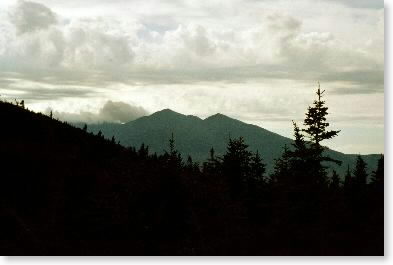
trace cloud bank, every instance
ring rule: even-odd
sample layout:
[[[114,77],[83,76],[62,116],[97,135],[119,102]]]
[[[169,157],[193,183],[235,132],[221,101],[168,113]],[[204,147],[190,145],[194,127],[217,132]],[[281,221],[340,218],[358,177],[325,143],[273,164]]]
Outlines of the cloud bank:
[[[90,112],[86,111],[82,111],[78,113],[71,113],[65,112],[53,111],[53,116],[61,120],[66,121],[73,123],[84,123],[93,124],[106,122],[115,123],[125,123],[149,114],[145,109],[139,106],[135,106],[124,102],[115,102],[108,100],[103,106],[97,113]],[[46,109],[46,114],[50,113],[51,109]]]
[[[182,2],[186,7],[180,10],[192,17],[198,16],[193,20],[179,18],[178,9],[167,2],[161,5],[167,9],[166,14],[156,14],[152,10],[150,17],[145,14],[136,13],[132,16],[115,18],[102,16],[80,17],[69,17],[58,14],[43,4],[22,1],[2,12],[0,26],[0,71],[4,73],[18,73],[21,79],[48,83],[106,87],[108,84],[119,83],[131,85],[138,84],[159,84],[213,82],[246,82],[250,80],[273,79],[291,79],[305,81],[337,82],[342,81],[352,86],[353,90],[344,89],[341,93],[383,93],[384,51],[383,12],[374,8],[370,1],[360,1],[371,5],[367,11],[341,7],[341,3],[352,7],[352,1],[336,1],[332,2],[326,13],[343,12],[345,18],[335,18],[337,26],[357,22],[358,28],[352,28],[351,42],[341,31],[334,32],[333,25],[331,31],[311,29],[309,23],[302,16],[291,14],[284,10],[263,9],[258,5],[270,1],[234,1],[221,9],[215,0],[210,5]],[[327,2],[319,2],[309,7],[311,11],[326,7]],[[240,3],[249,14],[239,14],[237,10]],[[198,14],[189,14],[194,7]],[[239,21],[239,25],[233,25],[233,21]],[[366,41],[363,34],[367,34]]]

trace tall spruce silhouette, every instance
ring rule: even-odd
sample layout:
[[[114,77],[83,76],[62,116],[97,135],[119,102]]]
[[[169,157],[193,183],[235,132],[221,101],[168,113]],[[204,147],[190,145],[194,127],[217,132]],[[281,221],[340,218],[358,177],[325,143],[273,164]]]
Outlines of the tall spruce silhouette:
[[[266,171],[266,166],[263,162],[263,160],[260,155],[257,149],[257,152],[251,157],[249,165],[250,167],[249,174],[248,178],[251,179],[256,182],[260,182],[264,181],[264,175]]]
[[[290,185],[308,185],[316,179],[310,179],[310,170],[313,166],[313,162],[310,157],[310,149],[309,149],[302,133],[296,122],[292,121],[294,129],[294,142],[292,143],[293,151],[289,151],[290,161],[290,168],[291,174]]]
[[[270,182],[273,184],[278,184],[280,185],[288,183],[290,179],[290,175],[291,171],[290,166],[290,162],[291,157],[289,149],[287,145],[285,145],[283,149],[283,153],[282,153],[281,157],[278,158],[274,160],[274,171],[271,175],[270,178]]]
[[[180,153],[175,147],[175,142],[174,135],[175,134],[171,133],[171,137],[169,140],[169,151],[165,151],[164,158],[166,156],[169,167],[174,170],[178,170],[182,167],[183,163],[182,158]]]
[[[380,160],[379,158],[377,168],[376,170],[372,172],[371,179],[371,183],[376,187],[381,188],[381,186],[383,190],[384,180],[384,155],[381,155]]]
[[[238,139],[231,139],[230,137],[227,147],[227,151],[223,158],[223,167],[225,176],[228,178],[232,196],[238,196],[243,189],[244,182],[249,174],[249,166],[252,153],[247,150],[248,146],[245,142],[243,137],[239,137]]]
[[[220,162],[220,158],[215,155],[215,151],[213,147],[211,147],[211,149],[209,151],[209,158],[203,164],[203,172],[209,174],[216,174],[216,175],[220,174],[220,167],[221,163]]]
[[[366,169],[367,169],[367,165],[360,155],[358,155],[357,158],[355,168],[353,173],[353,177],[354,185],[356,189],[363,189],[367,183],[367,177],[368,175]]]
[[[341,165],[341,161],[336,160],[324,155],[323,153],[325,149],[321,144],[324,140],[328,140],[338,135],[339,130],[328,130],[329,122],[327,122],[328,108],[325,101],[322,99],[325,90],[321,91],[320,85],[318,82],[318,87],[316,92],[317,98],[312,105],[307,108],[306,117],[303,124],[305,128],[300,131],[295,130],[299,130],[294,123],[295,131],[295,140],[301,141],[300,144],[304,145],[302,137],[296,136],[304,132],[309,141],[306,145],[304,152],[300,154],[299,158],[305,160],[307,168],[307,174],[312,178],[312,182],[321,185],[325,185],[327,180],[326,166],[323,165],[323,162],[332,162]],[[297,151],[301,151],[303,150],[295,146]],[[305,147],[301,146],[299,147],[303,148]]]
[[[337,191],[340,187],[340,178],[336,171],[334,170],[333,169],[331,179],[329,187],[332,191]]]
[[[346,191],[350,191],[349,190],[352,184],[352,176],[351,171],[349,166],[348,164],[347,169],[344,179],[344,188]]]

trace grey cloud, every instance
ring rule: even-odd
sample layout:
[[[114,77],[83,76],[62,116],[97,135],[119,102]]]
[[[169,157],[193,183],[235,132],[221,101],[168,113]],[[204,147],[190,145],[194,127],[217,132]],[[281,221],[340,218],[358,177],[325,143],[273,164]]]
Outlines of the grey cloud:
[[[66,88],[62,87],[48,88],[37,87],[33,86],[28,88],[20,88],[11,86],[7,89],[17,93],[8,93],[10,92],[4,93],[5,97],[12,98],[16,98],[25,100],[27,102],[31,101],[50,100],[54,100],[66,98],[84,98],[93,96],[96,92],[90,88]]]
[[[379,9],[384,8],[384,0],[324,0],[322,1],[329,2],[336,2],[352,8],[362,8]],[[247,1],[256,2],[277,2],[281,0],[249,0]]]
[[[72,19],[66,23],[47,28],[54,23],[56,16],[51,10],[40,4],[21,1],[16,10],[22,14],[21,27],[30,19],[32,28],[25,28],[24,31],[36,31],[13,38],[0,36],[0,43],[5,53],[0,53],[0,72],[16,72],[21,74],[20,79],[35,81],[56,87],[60,85],[69,86],[84,86],[104,88],[120,82],[128,85],[147,84],[191,84],[201,82],[221,82],[244,83],[250,80],[283,79],[329,82],[341,81],[352,84],[353,89],[341,89],[339,93],[377,93],[383,91],[383,63],[368,50],[341,47],[332,34],[314,32],[302,33],[302,23],[299,19],[280,14],[267,15],[260,25],[255,25],[248,30],[226,30],[232,38],[224,38],[225,33],[207,25],[183,24],[174,28],[177,22],[173,20],[163,17],[156,22],[165,26],[155,28],[153,18],[145,19],[142,37],[138,26],[134,32],[123,24],[107,18],[85,19]],[[32,97],[50,98],[51,91],[43,91],[42,95],[27,94]],[[160,34],[157,42],[150,41],[146,36]],[[68,93],[52,94],[57,98],[61,96],[68,97]],[[12,83],[4,80],[5,86],[12,89]],[[340,69],[360,69],[355,71],[340,71]],[[374,64],[375,68],[370,70],[370,66]],[[48,29],[38,31],[37,28]],[[152,28],[147,27],[152,22]]]
[[[205,28],[201,26],[198,26],[194,28],[190,34],[186,34],[184,38],[185,43],[188,48],[192,51],[194,51],[197,55],[202,56],[206,56],[210,55],[214,52],[216,48],[214,42],[213,44],[209,38],[208,39],[207,33]]]
[[[123,102],[119,102],[107,101],[106,103],[100,111],[99,114],[103,120],[115,121],[120,122],[126,122],[137,119],[138,118],[147,115],[148,113],[146,110],[141,107],[133,106],[129,104]]]
[[[276,13],[277,14],[272,14],[267,17],[270,22],[269,26],[272,30],[277,31],[284,31],[295,32],[299,30],[301,26],[301,21],[292,17],[289,17],[281,15]]]
[[[11,13],[10,11],[10,21],[15,25],[18,32],[22,34],[28,32],[30,32],[41,29],[45,29],[57,22],[57,17],[55,13],[45,6],[38,3],[20,0],[17,5]]]
[[[321,75],[323,79],[329,81],[348,81],[355,82],[361,84],[368,84],[383,85],[384,81],[384,71],[382,70],[361,70],[357,71],[349,71],[335,72]]]
[[[384,116],[382,115],[359,115],[353,114],[355,115],[340,115],[334,118],[334,122],[358,122],[377,123],[382,123],[383,125],[384,120]]]
[[[333,94],[343,95],[358,94],[369,94],[384,93],[384,89],[383,85],[381,86],[375,86],[360,85],[356,86],[346,87],[341,87],[333,89],[331,92]]]
[[[108,100],[104,105],[99,111],[100,112],[96,113],[86,111],[82,111],[78,113],[72,113],[53,111],[54,117],[70,122],[81,122],[90,124],[95,123],[109,122],[122,123],[128,122],[144,116],[148,115],[148,113],[143,107],[137,106],[132,105],[124,102],[116,102]],[[47,114],[52,110],[47,109]]]
[[[333,0],[331,1],[337,2],[350,7],[357,8],[362,8],[379,9],[384,8],[384,1],[382,0]]]
[[[140,19],[140,23],[145,27],[137,34],[141,34],[143,37],[146,33],[147,32],[144,32],[149,30],[154,32],[163,33],[167,31],[176,30],[179,25],[178,22],[176,22],[174,18],[170,16],[158,15],[154,16],[150,15],[143,15]]]

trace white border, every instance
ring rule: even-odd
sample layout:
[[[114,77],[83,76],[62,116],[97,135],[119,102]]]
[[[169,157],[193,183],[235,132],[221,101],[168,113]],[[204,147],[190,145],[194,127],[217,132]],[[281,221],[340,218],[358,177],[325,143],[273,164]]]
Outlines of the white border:
[[[391,172],[392,158],[390,155],[392,148],[392,143],[386,136],[391,135],[391,131],[392,107],[388,104],[392,101],[391,80],[392,71],[391,66],[392,60],[390,50],[392,30],[391,19],[392,5],[390,0],[385,1],[385,68],[385,105],[385,180],[385,257],[0,257],[0,264],[56,264],[91,265],[107,264],[111,263],[132,265],[143,264],[159,264],[170,265],[185,264],[224,265],[244,263],[251,264],[295,264],[304,265],[308,264],[312,265],[317,264],[333,264],[338,265],[343,264],[347,265],[354,264],[358,265],[365,264],[379,264],[384,263],[392,264],[392,251],[391,240],[392,232],[389,225],[392,218],[391,214],[392,196],[391,194],[393,181],[390,180]]]

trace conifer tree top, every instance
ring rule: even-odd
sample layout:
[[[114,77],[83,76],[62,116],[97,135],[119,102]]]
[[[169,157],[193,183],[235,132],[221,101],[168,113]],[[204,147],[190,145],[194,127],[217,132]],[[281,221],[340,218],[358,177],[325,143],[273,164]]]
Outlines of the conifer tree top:
[[[319,147],[321,141],[332,138],[338,135],[339,131],[331,130],[327,130],[330,124],[327,121],[326,117],[328,114],[328,107],[325,106],[325,102],[322,98],[325,90],[321,91],[320,85],[318,82],[318,88],[316,92],[317,96],[317,100],[314,100],[313,105],[308,107],[304,124],[306,128],[301,131],[305,132],[312,143]]]

